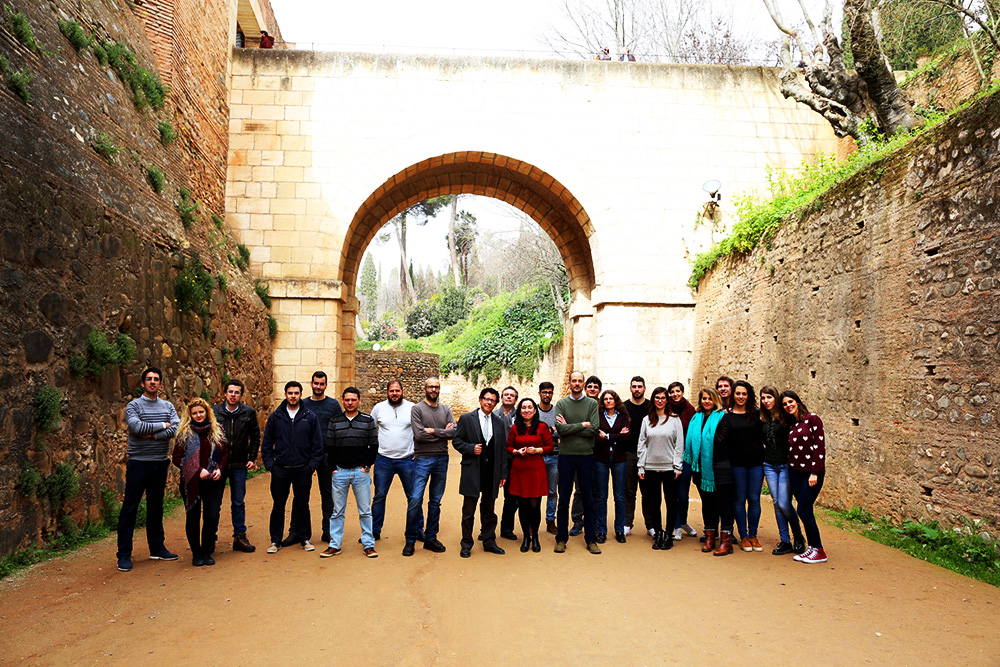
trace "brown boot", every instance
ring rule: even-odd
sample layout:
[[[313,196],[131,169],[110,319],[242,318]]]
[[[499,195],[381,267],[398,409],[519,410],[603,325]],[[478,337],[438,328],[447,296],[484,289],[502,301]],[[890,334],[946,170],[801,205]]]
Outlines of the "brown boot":
[[[556,529],[556,525],[555,521],[547,520],[546,525],[546,529],[547,533],[555,535],[557,531]]]
[[[255,546],[248,541],[246,534],[242,534],[234,537],[233,550],[248,553],[253,553],[255,550]]]
[[[705,529],[705,537],[704,544],[700,550],[704,553],[708,553],[714,551],[716,547],[716,538],[717,532],[713,529]]]
[[[732,533],[727,531],[722,531],[719,544],[713,555],[716,556],[724,556],[733,553],[732,538]]]

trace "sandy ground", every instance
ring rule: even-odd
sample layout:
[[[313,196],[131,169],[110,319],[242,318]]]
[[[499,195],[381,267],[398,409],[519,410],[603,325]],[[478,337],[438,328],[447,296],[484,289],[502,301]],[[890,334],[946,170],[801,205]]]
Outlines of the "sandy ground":
[[[266,475],[250,481],[248,491],[248,533],[259,550],[253,554],[232,553],[228,538],[220,543],[215,567],[192,568],[184,534],[182,508],[166,520],[167,546],[182,555],[178,563],[146,560],[144,536],[137,533],[133,572],[117,572],[113,537],[0,582],[0,661],[12,664],[63,664],[78,663],[287,664],[295,660],[381,664],[687,664],[739,660],[754,664],[1000,664],[1000,591],[827,525],[822,526],[830,562],[810,567],[769,553],[777,537],[771,505],[765,505],[760,526],[765,553],[737,553],[721,559],[702,553],[696,538],[686,538],[669,552],[651,551],[649,537],[633,535],[625,545],[609,542],[599,557],[586,552],[582,537],[571,538],[567,554],[553,554],[553,536],[543,535],[543,552],[520,554],[517,543],[501,540],[508,553],[502,557],[474,549],[472,559],[459,558],[460,498],[457,494],[458,459],[453,457],[449,487],[443,502],[442,538],[449,552],[437,555],[419,548],[413,558],[401,557],[405,503],[398,479],[391,491],[379,559],[366,559],[356,541],[360,533],[352,498],[343,555],[328,560],[293,546],[271,556],[264,553],[270,500]],[[313,528],[318,525],[318,493],[313,484]],[[228,534],[228,494],[220,534]],[[700,504],[692,502],[692,519],[700,516]]]

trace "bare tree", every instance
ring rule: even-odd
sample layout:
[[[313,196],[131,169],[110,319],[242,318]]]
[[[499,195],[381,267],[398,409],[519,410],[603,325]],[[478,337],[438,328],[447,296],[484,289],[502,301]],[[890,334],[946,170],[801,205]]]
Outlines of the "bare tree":
[[[946,7],[962,17],[967,24],[971,23],[984,33],[993,45],[994,52],[1000,52],[1000,43],[997,33],[998,9],[999,9],[997,0],[922,0],[926,2]]]
[[[803,30],[795,28],[784,19],[777,0],[762,0],[774,23],[784,35],[781,51],[782,70],[780,75],[782,95],[804,104],[823,116],[830,124],[837,136],[851,136],[861,145],[866,145],[872,138],[862,122],[872,113],[880,131],[888,136],[920,126],[923,122],[912,110],[900,92],[894,76],[882,51],[872,19],[872,9],[868,0],[844,0],[845,19],[849,25],[856,72],[845,67],[842,47],[833,28],[833,0],[826,0],[821,22],[817,25],[813,20],[803,0],[798,0],[807,27]],[[793,43],[801,57],[801,72],[796,68],[792,55]]]
[[[637,55],[649,53],[649,43],[646,37],[647,29],[645,0],[562,0],[561,7],[563,26],[553,26],[544,38],[549,47],[557,51],[565,50],[582,57],[592,58],[604,47],[613,48],[620,52],[627,48]]]

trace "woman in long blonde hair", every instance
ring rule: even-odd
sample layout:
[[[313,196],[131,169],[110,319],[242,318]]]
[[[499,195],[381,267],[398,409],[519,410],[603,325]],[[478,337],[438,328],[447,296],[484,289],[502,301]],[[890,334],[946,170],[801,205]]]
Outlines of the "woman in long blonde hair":
[[[180,488],[186,511],[186,533],[192,553],[193,566],[214,565],[213,553],[220,516],[222,499],[225,482],[222,475],[227,462],[228,450],[224,435],[209,404],[203,398],[195,397],[188,402],[178,428],[172,459],[181,472]]]

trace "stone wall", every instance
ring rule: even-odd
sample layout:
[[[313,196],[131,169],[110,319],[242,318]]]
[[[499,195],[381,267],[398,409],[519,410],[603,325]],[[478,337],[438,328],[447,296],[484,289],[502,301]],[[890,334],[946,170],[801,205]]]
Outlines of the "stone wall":
[[[398,379],[403,387],[405,397],[416,403],[424,397],[424,383],[427,377],[438,376],[439,358],[436,354],[393,351],[364,351],[360,350],[355,353],[355,375],[351,383],[362,391],[362,410],[369,413],[374,405],[386,398],[386,385],[389,380]]]
[[[86,52],[77,54],[57,29],[58,19],[75,18],[85,29],[126,44],[143,66],[155,70],[155,59],[133,5],[106,0],[30,4],[14,0],[13,7],[27,14],[40,41],[55,55],[31,53],[0,26],[0,50],[17,70],[27,66],[33,74],[31,105],[24,104],[7,86],[0,87],[0,128],[4,159],[0,164],[0,482],[0,557],[55,533],[60,517],[69,515],[78,523],[100,519],[101,489],[122,492],[126,441],[123,406],[137,391],[139,371],[149,363],[163,368],[166,396],[178,405],[204,391],[217,400],[223,374],[243,379],[249,387],[248,402],[267,408],[272,393],[271,350],[266,312],[253,290],[251,276],[232,265],[226,257],[236,251],[235,241],[212,224],[208,214],[221,212],[227,120],[225,89],[214,68],[227,59],[225,15],[220,3],[173,2],[178,17],[199,11],[206,26],[188,33],[186,47],[203,55],[205,64],[173,72],[189,78],[161,111],[138,111],[117,75]],[[73,377],[68,370],[69,355],[82,352],[91,327],[110,335],[126,332],[137,344],[137,360],[98,379]],[[225,276],[228,290],[215,289],[207,323],[193,315],[176,312],[173,284],[184,258],[197,252],[214,278]],[[71,464],[81,489],[63,508],[53,507],[16,490],[23,471],[34,468],[45,478],[62,462]],[[42,385],[58,388],[62,396],[60,421],[55,431],[40,433],[33,423],[32,401]],[[186,230],[173,206],[183,185],[202,203],[196,221]],[[98,131],[108,134],[121,151],[109,162],[91,147]],[[155,194],[146,180],[146,165],[157,165],[167,177],[163,194]],[[166,148],[159,141],[158,120],[171,120],[180,138]]]
[[[695,324],[695,385],[711,385],[720,373],[798,391],[809,408],[823,418],[829,436],[827,478],[820,502],[845,509],[855,505],[898,518],[929,517],[956,524],[962,515],[995,521],[1000,513],[1000,274],[1000,224],[996,212],[1000,172],[1000,98],[995,96],[980,102],[885,162],[873,166],[825,196],[800,219],[792,218],[765,248],[718,265],[699,285]]]

